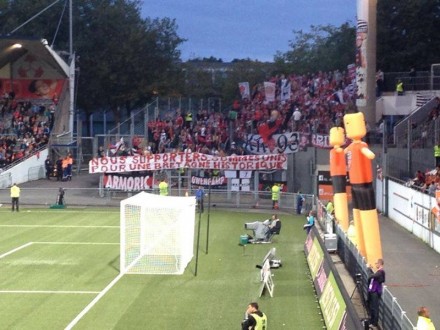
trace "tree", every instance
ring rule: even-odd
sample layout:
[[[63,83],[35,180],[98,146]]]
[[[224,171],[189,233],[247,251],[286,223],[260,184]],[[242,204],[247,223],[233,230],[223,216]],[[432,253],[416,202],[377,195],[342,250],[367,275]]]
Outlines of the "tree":
[[[220,58],[217,58],[212,56],[208,58],[196,58],[188,60],[188,62],[195,62],[193,63],[202,62],[218,63],[222,63],[224,61]]]
[[[0,23],[1,21],[0,31],[1,35],[8,36],[14,30],[19,28],[14,34],[14,36],[28,36],[44,38],[48,40],[49,44],[52,44],[57,26],[64,7],[64,0],[53,4],[49,9],[45,11],[44,10],[50,3],[44,0],[34,0],[10,1],[0,1]],[[60,26],[60,33],[67,33],[69,25],[65,24]],[[19,27],[32,17],[43,11],[44,11],[42,14],[36,17],[24,26],[20,28]]]
[[[154,95],[170,92],[176,86],[168,83],[175,81],[174,76],[179,72],[174,68],[179,62],[180,53],[177,48],[183,40],[176,35],[177,26],[174,20],[167,18],[161,19],[140,19],[138,1],[117,1],[85,0],[84,5],[78,7],[79,13],[76,17],[80,20],[77,32],[78,46],[80,57],[81,77],[78,90],[82,93],[83,97],[77,102],[86,109],[109,106],[114,110],[121,108],[129,110],[141,102],[145,102]]]
[[[354,62],[355,46],[355,28],[347,22],[338,27],[330,25],[322,26],[311,26],[310,32],[294,31],[294,39],[289,42],[290,50],[284,53],[278,52],[275,56],[275,66],[279,71],[292,72],[303,74],[308,72],[327,71],[338,69],[345,70],[347,65]]]
[[[440,36],[438,32],[440,29],[440,10],[439,1],[425,0],[411,1],[413,0],[379,0],[377,8],[377,67],[385,71],[409,71],[410,67],[414,67],[418,70],[428,70],[433,63],[439,63],[440,45]]]
[[[160,19],[140,18],[140,0],[75,0],[73,9],[74,49],[79,59],[77,65],[80,71],[77,88],[77,105],[88,113],[92,113],[98,109],[111,108],[114,112],[117,120],[120,108],[130,110],[135,106],[145,102],[157,93],[168,93],[176,90],[180,72],[176,67],[180,62],[180,54],[178,47],[184,40],[177,35],[177,26],[175,21],[168,18]],[[18,1],[9,1],[7,9],[0,8],[0,18],[5,18],[1,31],[9,31],[45,8],[47,1],[35,0],[22,0]],[[24,35],[45,38],[55,35],[64,5],[63,0],[20,29],[20,35]],[[53,47],[60,50],[68,50],[68,15],[64,15]]]

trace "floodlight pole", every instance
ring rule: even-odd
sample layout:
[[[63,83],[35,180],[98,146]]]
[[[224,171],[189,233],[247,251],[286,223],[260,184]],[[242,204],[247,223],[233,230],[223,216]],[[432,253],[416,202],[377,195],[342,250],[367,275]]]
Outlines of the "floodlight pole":
[[[76,71],[75,62],[75,55],[73,49],[73,8],[72,4],[73,0],[69,0],[69,57],[70,61],[69,66],[69,93],[70,97],[69,106],[69,121],[70,141],[73,141],[74,119],[75,103],[74,105],[75,99],[75,69]]]

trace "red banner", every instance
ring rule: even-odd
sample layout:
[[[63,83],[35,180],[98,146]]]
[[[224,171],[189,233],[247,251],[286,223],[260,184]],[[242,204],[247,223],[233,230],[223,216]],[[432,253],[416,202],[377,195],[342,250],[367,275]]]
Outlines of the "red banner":
[[[153,177],[148,175],[138,176],[109,175],[104,175],[104,188],[108,189],[126,191],[139,191],[144,190],[153,189]]]
[[[24,79],[14,80],[4,79],[0,79],[0,94],[3,95],[12,91],[14,91],[16,99],[53,99],[59,97],[62,91],[63,85],[65,81],[64,79]]]

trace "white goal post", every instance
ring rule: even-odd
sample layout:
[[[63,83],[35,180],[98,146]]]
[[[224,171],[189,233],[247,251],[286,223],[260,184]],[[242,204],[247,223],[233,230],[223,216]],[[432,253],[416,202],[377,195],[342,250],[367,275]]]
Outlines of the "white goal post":
[[[196,203],[195,197],[185,197],[163,196],[142,192],[120,202],[120,272],[135,274],[182,274],[193,256],[194,248],[195,209]]]

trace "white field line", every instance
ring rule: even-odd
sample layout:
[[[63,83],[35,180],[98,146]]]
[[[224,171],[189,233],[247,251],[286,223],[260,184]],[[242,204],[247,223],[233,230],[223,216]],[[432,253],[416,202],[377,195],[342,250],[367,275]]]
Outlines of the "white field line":
[[[31,209],[21,207],[21,209],[22,209],[27,211],[20,211],[20,213],[57,213],[55,212],[64,213],[77,213],[80,208],[78,209],[58,209],[60,210],[54,209],[35,209],[29,208]],[[88,210],[84,213],[91,214],[101,214],[118,213],[119,215],[120,211],[119,208],[115,208],[115,210],[111,210],[111,207],[105,210],[99,211],[92,211]],[[10,213],[10,208],[3,208],[0,212],[1,213]]]
[[[117,277],[110,282],[101,292],[77,291],[20,291],[10,291],[4,290],[0,291],[0,293],[63,293],[68,294],[77,293],[75,294],[81,293],[98,294],[67,326],[64,330],[69,330],[73,328],[81,319],[84,315],[90,311],[90,310],[116,283],[123,277],[124,273],[120,273]],[[100,245],[117,245],[120,243],[102,243],[72,242],[35,242],[35,244],[71,244],[73,245],[77,244]],[[0,259],[15,252],[34,244],[34,242],[30,242],[23,245],[1,255],[0,254]]]
[[[7,252],[1,255],[0,254],[0,259],[1,259],[20,250],[25,248],[33,244],[33,242],[28,242],[30,243],[27,243],[14,249]]]
[[[67,291],[59,290],[61,291],[45,290],[34,290],[36,291],[28,290],[0,290],[0,295],[1,293],[5,294],[10,293],[15,294],[13,293],[26,294],[99,294],[99,291]]]
[[[32,242],[35,244],[57,245],[118,245],[121,243],[102,242],[49,242],[41,241],[39,242]]]
[[[93,307],[110,289],[123,277],[124,273],[120,273],[117,277],[110,282],[92,301],[66,326],[65,330],[69,330],[73,328],[81,319],[84,315],[90,311]]]
[[[20,250],[34,244],[60,245],[119,245],[119,243],[94,242],[93,242],[30,242],[23,245],[1,255],[0,254],[0,259]],[[47,290],[43,291],[39,290],[34,291],[28,290],[0,290],[0,294],[9,293],[38,294],[99,294],[101,291],[71,291],[61,290],[57,291]]]
[[[19,227],[28,228],[87,228],[100,229],[104,228],[117,229],[121,228],[119,226],[101,225],[92,226],[88,225],[0,225],[0,227],[4,227],[21,228]]]

